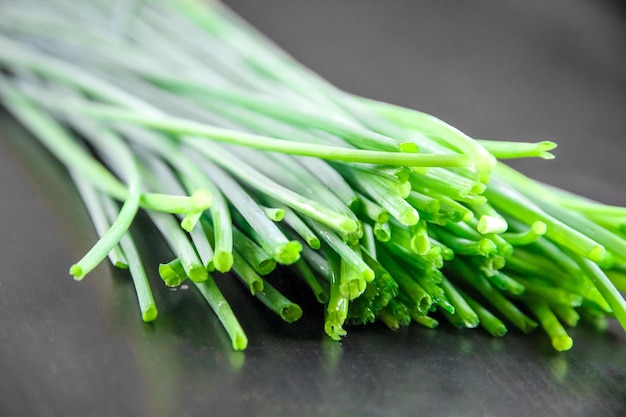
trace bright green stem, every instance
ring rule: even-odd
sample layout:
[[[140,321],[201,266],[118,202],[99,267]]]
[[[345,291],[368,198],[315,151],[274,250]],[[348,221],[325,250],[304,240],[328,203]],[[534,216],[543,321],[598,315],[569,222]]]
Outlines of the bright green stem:
[[[493,273],[486,275],[490,282],[498,288],[509,293],[513,295],[521,295],[525,293],[526,287],[516,279],[511,278],[510,276],[500,271],[493,271]]]
[[[455,255],[454,251],[439,241],[429,236],[429,240],[431,244],[431,248],[435,248],[435,247],[440,249],[440,253],[443,260],[448,261],[454,259]]]
[[[182,223],[184,230],[191,231],[203,211],[210,207],[212,200],[211,193],[204,189],[198,189],[190,196],[153,193],[142,193],[140,203],[142,208],[151,210],[186,215]],[[70,122],[86,140],[92,143],[95,148],[100,149],[104,160],[111,168],[121,176],[130,164],[129,157],[121,158],[122,151],[125,147],[127,153],[131,156],[131,149],[126,146],[120,135],[113,131],[86,120],[81,120],[70,117]],[[153,181],[151,172],[146,173],[145,168],[136,164],[140,172],[143,182]],[[137,158],[133,155],[133,159]]]
[[[342,295],[350,301],[362,295],[366,288],[368,282],[362,278],[360,271],[355,268],[342,259],[340,267],[340,290]]]
[[[372,253],[362,248],[362,253],[364,261],[370,266],[375,273],[375,278],[374,283],[381,291],[382,295],[387,295],[391,298],[395,297],[398,293],[398,284],[393,279],[389,272],[383,267],[379,261],[372,256]],[[383,309],[386,304],[386,300],[384,305],[380,305]]]
[[[401,326],[401,325],[397,317],[387,308],[380,310],[378,317],[382,323],[386,325],[389,329],[394,330],[398,330]]]
[[[234,350],[239,351],[244,350],[247,346],[248,340],[236,317],[227,301],[217,286],[212,277],[209,276],[203,283],[195,283],[197,288],[213,310],[231,339],[232,346]]]
[[[388,270],[391,275],[398,285],[400,290],[406,294],[411,304],[409,307],[414,307],[421,313],[426,314],[431,306],[432,304],[432,298],[415,280],[400,267],[390,255],[383,251],[380,251],[379,256],[379,260],[386,270]]]
[[[323,304],[327,304],[329,300],[329,289],[322,285],[322,284],[313,271],[306,262],[302,258],[296,262],[294,266],[298,271],[300,276],[306,283],[310,288],[319,303]]]
[[[182,284],[188,278],[183,266],[179,258],[175,258],[175,259],[167,263],[163,263],[159,265],[158,272],[165,285],[169,287],[176,287]]]
[[[310,248],[315,249],[319,249],[321,244],[320,240],[317,236],[296,213],[289,208],[285,207],[285,223],[291,227],[297,235],[301,237],[307,244]]]
[[[541,221],[536,221],[531,224],[529,229],[525,231],[521,232],[511,232],[501,233],[500,236],[512,245],[515,246],[521,246],[530,244],[534,243],[544,235],[547,231],[547,227],[545,223]]]
[[[487,256],[496,252],[497,248],[496,244],[491,239],[485,238],[481,238],[478,240],[472,240],[456,236],[447,230],[439,227],[436,231],[433,230],[435,238],[451,249],[457,254],[462,255],[474,255]]]
[[[602,271],[598,265],[586,259],[573,255],[576,261],[587,275],[592,281],[609,304],[616,318],[624,329],[626,329],[626,301],[603,271]]]
[[[405,327],[409,325],[411,321],[410,309],[406,306],[396,298],[390,300],[388,306],[384,309],[380,311],[381,317],[383,313],[389,313],[395,320],[399,326]]]
[[[372,221],[376,223],[387,223],[389,219],[389,215],[387,211],[382,207],[365,196],[359,193],[358,197],[362,214],[363,214]]]
[[[108,229],[85,255],[75,264],[70,267],[70,273],[76,280],[80,280],[89,272],[99,265],[127,232],[138,210],[141,196],[141,179],[137,163],[130,149],[117,136],[111,135],[106,143],[101,144],[103,152],[110,157],[116,156],[123,175],[129,183],[124,202],[119,213]],[[39,137],[46,136],[48,129],[52,134],[52,138],[45,141],[54,141],[54,137],[72,140],[69,136],[63,135],[61,126],[43,113],[24,101],[17,109],[18,114],[23,116],[22,121],[28,123],[29,120],[37,125],[37,132]],[[74,148],[80,156],[84,150],[74,141],[70,148]],[[70,143],[64,141],[55,143],[54,147]],[[82,175],[80,168],[76,168],[75,175]],[[58,152],[63,153],[61,147]],[[87,158],[84,163],[89,163]],[[104,178],[111,174],[107,173]],[[85,164],[84,168],[89,169]]]
[[[462,295],[472,309],[478,316],[480,321],[480,325],[490,334],[495,337],[503,337],[508,331],[506,325],[498,318],[483,306],[475,300],[463,292],[461,292]]]
[[[427,174],[412,174],[409,180],[413,189],[419,190],[422,189],[434,189],[456,200],[470,199],[479,195],[485,190],[486,186],[482,183],[462,176],[450,170],[439,168],[431,168]]]
[[[235,250],[233,253],[233,260],[234,260],[232,268],[241,281],[249,290],[252,295],[255,295],[264,289],[264,282],[254,269],[245,259],[240,253]]]
[[[561,325],[556,316],[547,303],[533,300],[528,300],[526,304],[533,314],[538,320],[542,328],[544,329],[551,339],[553,348],[558,351],[565,351],[571,349],[573,342],[562,325]]]
[[[276,260],[261,247],[237,228],[233,228],[234,246],[235,250],[242,255],[245,259],[255,270],[260,275],[266,275],[275,270],[277,264]]]
[[[280,208],[267,207],[265,206],[260,206],[263,211],[268,218],[274,222],[279,222],[284,220],[286,214],[284,209]]]
[[[562,305],[550,305],[550,307],[555,314],[561,322],[570,327],[575,327],[578,323],[580,319],[580,315],[578,313],[573,307]]]
[[[553,150],[557,147],[556,143],[549,141],[543,141],[534,143],[524,142],[494,141],[492,140],[476,139],[479,144],[495,157],[499,159],[528,158],[537,157],[543,159],[554,159],[554,155],[549,152]]]
[[[434,137],[464,153],[472,157],[476,168],[481,177],[481,182],[487,183],[490,174],[496,164],[496,159],[479,143],[457,129],[437,118],[431,115],[414,110],[372,100],[367,99],[363,99],[364,103],[386,118],[401,125],[418,131],[429,136]]]
[[[156,153],[160,158],[150,158],[152,170],[158,178],[158,182],[162,187],[166,182],[169,187],[173,181],[177,188],[180,184],[176,178],[172,178],[173,174],[169,169],[162,168],[167,161],[179,174],[180,180],[187,191],[193,193],[199,190],[209,190],[213,202],[210,208],[210,215],[214,228],[211,243],[214,249],[213,257],[209,260],[207,269],[222,272],[227,272],[231,269],[233,262],[232,249],[233,245],[231,216],[227,201],[219,190],[198,167],[198,157],[187,149],[181,150],[179,144],[162,135],[150,132],[134,127],[118,128],[124,133],[127,138]],[[203,263],[208,264],[204,258]]]
[[[237,153],[238,157],[242,158],[254,168],[261,172],[277,183],[311,200],[319,202],[332,211],[348,217],[357,223],[357,230],[352,233],[355,236],[350,240],[357,240],[361,235],[360,225],[357,217],[342,200],[312,174],[298,163],[296,158],[287,155],[273,154],[245,149],[240,149]],[[290,175],[284,175],[287,171]]]
[[[89,182],[76,173],[70,172],[71,176],[88,211],[98,235],[102,237],[110,227],[110,222],[104,209],[101,197]],[[116,244],[108,254],[109,259],[113,265],[119,268],[128,268],[128,261],[120,247]]]
[[[157,318],[158,312],[149,284],[141,259],[133,241],[129,234],[125,234],[120,241],[120,245],[129,260],[128,267],[134,284],[139,305],[142,316],[143,322],[152,322]]]
[[[231,90],[217,89],[205,83],[171,79],[165,80],[162,76],[160,82],[184,94],[189,94],[217,111],[227,112],[229,107],[249,110],[253,116],[260,114],[283,122],[300,129],[318,129],[341,138],[352,145],[361,148],[393,152],[401,149],[397,141],[393,139],[355,125],[349,125],[331,118],[305,110],[299,110],[274,99],[266,99],[248,94],[244,94]],[[238,122],[249,123],[251,120],[239,119]],[[238,115],[231,112],[230,117]]]
[[[363,236],[360,242],[362,246],[371,256],[375,258],[377,253],[376,244],[376,240],[372,226],[364,222],[363,227]]]
[[[313,158],[298,158],[298,162],[302,165],[331,191],[336,194],[346,207],[351,207],[358,198],[356,193],[345,180],[328,162]]]
[[[440,203],[438,199],[412,190],[406,200],[407,202],[414,207],[420,212],[432,214],[439,212],[440,208]]]
[[[547,225],[546,237],[582,256],[594,261],[599,261],[603,259],[606,253],[605,249],[602,245],[545,212],[541,208],[508,185],[498,179],[494,178],[490,183],[488,188],[485,192],[485,194],[492,204],[516,218],[528,223],[540,221]]]
[[[622,293],[626,293],[626,273],[621,270],[609,270],[604,272],[608,275],[607,276],[618,290]]]
[[[347,334],[343,327],[348,315],[348,311],[349,303],[348,299],[341,294],[340,285],[340,269],[341,259],[335,254],[329,254],[330,288],[330,292],[329,301],[326,308],[326,314],[324,328],[327,335],[332,339],[337,341]]]
[[[539,265],[540,263],[545,270],[552,270],[556,269],[558,275],[559,268],[567,273],[570,281],[579,282],[583,279],[584,274],[579,265],[560,247],[547,239],[540,239],[524,248],[520,248],[516,249],[516,255],[522,254],[529,255],[526,259],[528,261],[532,260],[531,264]],[[538,258],[533,254],[542,255]]]
[[[220,189],[246,221],[259,236],[270,253],[277,262],[284,264],[291,264],[295,262],[299,259],[299,242],[290,242],[274,222],[267,217],[263,210],[245,190],[229,175],[220,168],[214,165],[208,160],[202,165],[202,169],[209,175],[211,179]]]
[[[455,315],[459,317],[463,324],[463,327],[470,328],[476,327],[479,323],[479,318],[478,316],[451,282],[444,278],[441,284],[447,298],[454,307],[455,309]]]
[[[348,264],[357,272],[357,276],[361,279],[367,282],[371,282],[374,277],[374,272],[364,261],[358,252],[353,249],[331,230],[323,225],[318,223],[313,220],[307,219],[309,224],[317,233],[322,240],[331,248]]]
[[[278,184],[246,164],[230,152],[204,147],[201,141],[193,140],[192,143],[194,147],[202,152],[214,162],[229,171],[233,176],[237,177],[243,182],[278,201],[303,214],[329,226],[343,233],[351,233],[356,231],[358,226],[354,220],[344,215],[334,212],[323,205],[315,201],[304,197]]]
[[[531,319],[522,312],[496,289],[490,283],[484,276],[470,268],[463,262],[456,258],[451,263],[452,267],[479,292],[483,295],[485,299],[511,322],[523,332],[528,333],[537,327],[537,323]]]
[[[211,206],[212,200],[210,192],[206,190],[195,190],[191,196],[184,196],[164,194],[146,193],[142,195],[142,206],[152,210],[166,212],[174,214],[187,214],[206,211]]]
[[[439,204],[439,210],[438,214],[442,215],[453,222],[469,221],[475,217],[473,211],[457,201],[442,193],[436,190],[430,189],[421,189],[420,192],[438,200]]]
[[[482,215],[479,219],[477,225],[477,230],[482,234],[500,234],[506,231],[508,226],[506,222],[503,218],[487,215]]]
[[[374,235],[378,241],[383,242],[388,242],[391,238],[391,229],[389,223],[375,223],[374,226],[373,231]]]
[[[327,260],[318,250],[314,250],[310,248],[305,246],[303,247],[302,256],[306,261],[309,266],[321,277],[330,283],[330,277],[331,271]]]
[[[575,294],[563,289],[546,285],[531,279],[525,279],[517,277],[515,280],[525,287],[524,298],[529,298],[542,300],[549,303],[569,306],[574,307],[578,307],[582,305],[583,301],[583,297],[579,294]]]
[[[202,263],[209,273],[214,270],[214,265],[213,261],[215,254],[206,232],[202,226],[194,227],[189,233],[194,246]],[[202,218],[197,221],[202,221]]]
[[[487,202],[487,203],[479,205],[474,205],[471,207],[475,214],[475,218],[478,218],[476,229],[482,234],[500,234],[506,232],[508,228],[508,223],[504,217],[499,213]]]
[[[202,282],[207,279],[208,275],[207,271],[186,234],[180,229],[175,219],[171,215],[157,212],[152,212],[148,214],[159,230],[172,250],[180,260],[187,275],[193,282]]]
[[[547,213],[581,234],[589,237],[617,257],[622,256],[626,251],[626,241],[620,236],[598,225],[573,209],[569,209],[563,205],[561,199],[562,195],[568,195],[567,200],[579,201],[582,199],[564,191],[557,191],[553,188],[545,186],[506,166],[498,167],[498,175],[510,184],[514,185],[520,192],[526,195],[527,199],[531,198]],[[596,262],[602,261],[599,250],[589,259]],[[549,237],[551,225],[546,222],[549,230],[545,235]]]
[[[142,316],[143,322],[152,322],[157,318],[158,312],[145,270],[141,260],[141,257],[130,234],[126,233],[120,240],[119,245],[128,262],[128,268],[133,280],[140,309]],[[110,221],[113,221],[117,215],[117,208],[112,199],[102,196],[102,206]]]
[[[409,204],[394,188],[392,184],[380,177],[364,172],[352,171],[346,173],[350,176],[349,180],[353,182],[361,191],[387,211],[391,217],[395,218],[400,223],[408,226],[416,224],[419,219],[419,215],[416,209]]]
[[[288,323],[296,322],[302,315],[302,308],[288,299],[266,281],[264,281],[262,290],[255,293],[255,296],[272,311]]]
[[[426,255],[431,249],[431,242],[429,237],[427,224],[424,220],[420,220],[414,227],[410,229],[413,234],[410,240],[411,247],[416,254],[421,255]]]
[[[416,314],[412,314],[412,320],[421,325],[428,328],[433,329],[437,327],[438,327],[439,323],[437,320],[429,316],[422,315],[422,316]]]
[[[367,163],[400,166],[435,167],[463,167],[471,164],[470,159],[462,155],[426,154],[364,150],[288,141],[219,127],[166,115],[154,115],[117,106],[95,104],[81,100],[64,99],[63,104],[41,99],[42,103],[55,110],[77,114],[111,122],[128,124],[145,127],[180,136],[191,136],[204,139],[204,147],[212,141],[247,147],[255,149],[337,161]]]

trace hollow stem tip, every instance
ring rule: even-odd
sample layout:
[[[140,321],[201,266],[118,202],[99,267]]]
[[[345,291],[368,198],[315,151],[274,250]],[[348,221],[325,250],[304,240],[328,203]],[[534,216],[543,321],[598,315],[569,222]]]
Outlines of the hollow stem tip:
[[[185,274],[178,270],[170,264],[160,264],[158,268],[158,272],[165,285],[169,287],[176,287],[182,284],[187,278]]]
[[[197,282],[198,283],[206,281],[208,277],[208,275],[207,271],[205,267],[201,265],[195,265],[191,266],[188,272],[187,272],[189,277],[193,282]]]
[[[225,273],[230,271],[233,265],[234,261],[233,255],[231,252],[221,251],[216,251],[212,262],[215,269],[220,272]]]
[[[211,193],[207,190],[203,189],[195,190],[191,196],[192,203],[195,208],[199,210],[205,210],[209,208],[212,204],[212,197]]]
[[[288,323],[292,323],[300,319],[303,313],[300,306],[292,303],[282,307],[279,314],[282,319]]]
[[[605,257],[607,252],[606,251],[605,247],[600,245],[596,245],[598,246],[593,247],[588,253],[586,257],[590,260],[597,263],[597,262],[601,262]]]
[[[275,248],[274,253],[274,258],[278,263],[286,265],[290,265],[296,262],[300,259],[300,253],[302,250],[302,246],[300,242],[296,241],[289,241],[289,242],[282,244]]]
[[[366,289],[367,281],[363,279],[351,279],[347,281],[339,284],[340,292],[342,295],[350,300],[354,299],[361,295]]]
[[[142,312],[142,320],[147,323],[156,320],[158,313],[156,306],[151,305]]]
[[[571,337],[567,336],[556,336],[551,339],[552,345],[556,351],[566,351],[571,349],[573,345],[573,340]]]
[[[71,266],[69,271],[70,275],[72,275],[76,281],[81,281],[84,277],[85,276],[83,268],[78,264],[75,264]]]

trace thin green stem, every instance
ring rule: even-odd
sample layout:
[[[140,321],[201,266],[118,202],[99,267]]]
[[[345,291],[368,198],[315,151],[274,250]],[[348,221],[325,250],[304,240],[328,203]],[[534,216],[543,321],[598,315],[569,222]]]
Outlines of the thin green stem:
[[[99,236],[102,237],[110,227],[110,222],[108,219],[101,200],[93,186],[81,176],[74,172],[70,171],[73,181],[88,211],[93,224]],[[111,250],[108,255],[111,264],[119,268],[128,268],[128,261],[119,245],[115,245]]]
[[[275,223],[269,219],[263,210],[235,180],[220,168],[209,161],[205,161],[200,167],[220,189],[246,221],[259,236],[267,250],[274,258],[278,262],[284,264],[291,264],[297,261],[300,255],[301,245],[295,241],[289,241]]]
[[[556,143],[549,141],[543,141],[534,143],[524,142],[494,141],[492,140],[476,139],[476,141],[495,157],[499,159],[528,158],[536,157],[547,160],[554,159],[554,155],[549,152],[553,150],[557,147]]]
[[[544,302],[532,300],[527,300],[526,304],[533,314],[539,321],[540,325],[544,329],[551,339],[553,348],[558,351],[565,351],[571,349],[573,342],[565,330],[548,304]]]
[[[547,230],[545,236],[557,243],[593,261],[599,261],[603,259],[606,253],[606,249],[599,243],[545,212],[533,202],[499,179],[494,178],[485,192],[485,194],[492,204],[502,210],[514,217],[528,223],[540,221],[547,225]]]
[[[614,315],[624,329],[626,329],[626,302],[620,293],[598,265],[588,260],[576,255],[572,255],[583,270],[596,286],[608,303],[613,311]]]
[[[478,315],[481,327],[485,329],[490,334],[495,337],[503,337],[508,331],[507,326],[487,309],[467,294],[461,291],[461,294],[472,309]]]
[[[384,151],[363,150],[337,147],[283,140],[209,125],[186,119],[165,115],[156,115],[124,108],[117,106],[98,104],[81,100],[64,99],[62,104],[40,98],[36,99],[41,103],[56,111],[68,112],[111,122],[128,124],[145,127],[180,136],[191,136],[207,140],[225,143],[267,151],[271,151],[338,161],[421,167],[461,167],[471,165],[471,160],[464,155],[424,154]]]
[[[157,318],[158,312],[145,270],[138,250],[130,233],[126,233],[120,240],[119,245],[128,262],[128,268],[133,281],[143,321],[146,322],[152,322]],[[116,205],[112,199],[106,196],[100,196],[102,207],[109,221],[114,221],[118,213]]]
[[[156,212],[149,212],[148,214],[161,233],[172,250],[180,260],[187,275],[193,282],[202,282],[207,279],[208,273],[202,262],[199,258],[187,235],[180,229],[174,218],[168,214]]]
[[[299,212],[331,227],[343,233],[351,233],[356,231],[358,226],[354,220],[346,216],[330,210],[320,203],[304,197],[276,183],[246,164],[229,152],[221,150],[205,148],[202,143],[195,140],[191,144],[217,164],[228,170],[231,174],[252,187]]]
[[[469,328],[473,328],[477,326],[480,321],[478,316],[451,282],[444,278],[441,284],[447,298],[454,307],[455,309],[455,314],[462,322],[464,327]]]
[[[200,283],[194,283],[199,291],[209,304],[215,313],[230,337],[233,349],[237,351],[244,350],[247,346],[248,340],[235,315],[227,301],[215,283],[212,277],[208,276],[204,282]]]
[[[346,336],[346,332],[343,327],[348,315],[349,300],[342,295],[340,288],[340,269],[341,259],[336,255],[331,253],[329,261],[330,282],[329,301],[326,308],[326,314],[324,328],[327,335],[334,340],[340,340],[342,336]]]
[[[300,276],[306,283],[310,288],[315,296],[317,301],[322,304],[327,304],[329,300],[329,290],[325,284],[324,286],[317,277],[311,268],[304,259],[300,259],[293,265],[298,271]]]
[[[315,230],[316,230],[319,237],[331,248],[349,265],[357,271],[357,276],[366,282],[371,282],[374,277],[374,272],[364,261],[358,252],[353,249],[331,230],[323,225],[311,219],[306,219],[307,223]]]
[[[315,249],[319,249],[321,245],[320,240],[313,230],[311,230],[303,220],[292,210],[286,207],[285,208],[285,217],[284,222],[301,238],[305,241],[310,248]]]
[[[457,257],[451,263],[452,266],[462,278],[471,284],[486,300],[512,323],[524,333],[530,333],[538,324],[522,312],[510,301],[491,285],[489,281],[478,272],[469,267]]]
[[[171,261],[167,263],[162,263],[159,265],[158,272],[161,279],[162,279],[166,286],[171,287],[177,287],[187,280],[188,276],[179,258],[176,258]]]

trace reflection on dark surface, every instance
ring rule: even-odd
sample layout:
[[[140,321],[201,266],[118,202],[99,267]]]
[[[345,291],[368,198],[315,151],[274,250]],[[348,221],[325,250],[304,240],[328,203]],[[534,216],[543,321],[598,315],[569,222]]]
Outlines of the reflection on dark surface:
[[[603,334],[583,325],[571,331],[575,346],[569,353],[557,354],[540,330],[528,336],[513,331],[503,339],[494,339],[479,330],[463,331],[444,326],[434,330],[414,326],[394,332],[379,325],[351,329],[341,344],[324,338],[321,309],[287,273],[278,278],[286,293],[305,309],[301,321],[288,326],[259,303],[230,275],[215,275],[251,341],[245,353],[235,353],[212,312],[193,287],[173,290],[160,285],[156,265],[172,256],[143,217],[137,220],[145,239],[138,240],[155,293],[160,318],[153,324],[142,324],[129,275],[104,264],[80,283],[74,282],[66,271],[95,241],[89,219],[62,168],[4,113],[0,113],[0,231],[0,416],[6,416],[284,416],[405,416],[410,415],[441,416],[626,416],[626,336],[616,327]],[[243,0],[229,2],[263,27],[296,48],[330,75],[369,95],[396,90],[397,102],[428,102],[428,111],[448,110],[452,122],[483,135],[501,133],[500,137],[536,140],[548,132],[559,135],[560,150],[556,162],[533,161],[526,164],[536,175],[623,205],[623,143],[626,103],[622,58],[626,52],[624,28],[585,1],[569,3],[562,14],[538,3],[522,12],[521,6],[486,5],[447,7],[439,4],[387,7],[387,2],[327,3],[270,1],[274,8]],[[556,49],[573,59],[579,51],[567,38],[579,28],[588,55],[606,60],[582,60],[592,67],[574,67],[564,72],[561,61],[543,54]],[[492,36],[508,21],[539,45],[503,32],[502,39]],[[367,62],[371,44],[387,61],[354,67],[361,61]],[[360,50],[339,43],[351,37],[365,37]],[[397,36],[383,52],[381,35]],[[418,77],[420,93],[405,87]],[[593,50],[604,41],[613,48],[607,52]],[[424,26],[432,40],[416,38]],[[328,56],[342,48],[352,57]],[[471,44],[470,39],[483,40],[482,49]],[[387,75],[379,85],[371,81],[382,74]],[[410,56],[417,48],[425,59]],[[311,33],[294,32],[298,25]],[[432,20],[445,17],[446,25]],[[484,66],[497,67],[485,74]],[[321,35],[326,49],[318,47]]]

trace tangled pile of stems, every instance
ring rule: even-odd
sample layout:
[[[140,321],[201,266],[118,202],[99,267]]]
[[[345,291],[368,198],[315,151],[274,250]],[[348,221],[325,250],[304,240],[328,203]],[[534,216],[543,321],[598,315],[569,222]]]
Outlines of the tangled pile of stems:
[[[481,327],[494,336],[503,336],[511,325],[526,333],[540,325],[559,351],[573,346],[564,326],[575,326],[581,317],[601,326],[612,316],[626,328],[626,305],[618,290],[626,288],[626,209],[604,205],[537,182],[504,165],[497,159],[532,157],[551,158],[552,142],[528,143],[475,140],[437,118],[421,112],[358,97],[339,90],[299,64],[217,2],[185,0],[75,2],[67,0],[0,2],[0,96],[2,105],[21,121],[67,168],[82,197],[101,239],[69,272],[80,280],[106,257],[117,267],[129,269],[135,285],[143,320],[153,321],[158,313],[139,254],[128,230],[139,209],[145,210],[171,248],[174,257],[158,267],[166,286],[177,286],[189,280],[208,301],[231,338],[233,349],[243,350],[248,339],[211,274],[232,272],[252,294],[288,323],[299,319],[303,311],[272,285],[291,285],[288,280],[301,279],[325,309],[324,331],[336,341],[346,334],[345,325],[380,321],[394,330],[413,322],[433,328],[441,318],[460,328]],[[272,273],[278,265],[291,265],[288,279],[274,283]]]

